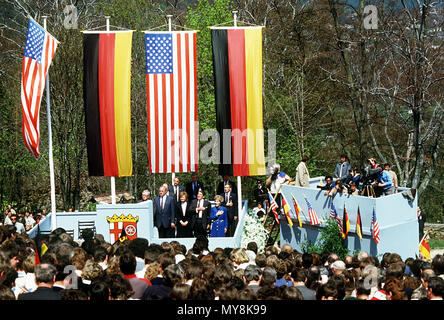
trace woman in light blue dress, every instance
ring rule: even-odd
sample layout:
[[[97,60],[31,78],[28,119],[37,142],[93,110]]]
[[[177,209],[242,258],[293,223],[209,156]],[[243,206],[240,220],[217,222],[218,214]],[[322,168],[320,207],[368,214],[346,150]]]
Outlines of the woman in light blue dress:
[[[228,225],[227,216],[227,209],[223,206],[221,204],[224,200],[222,196],[216,195],[214,199],[215,201],[215,206],[212,207],[210,213],[210,218],[212,221],[210,237],[225,237],[227,230]]]

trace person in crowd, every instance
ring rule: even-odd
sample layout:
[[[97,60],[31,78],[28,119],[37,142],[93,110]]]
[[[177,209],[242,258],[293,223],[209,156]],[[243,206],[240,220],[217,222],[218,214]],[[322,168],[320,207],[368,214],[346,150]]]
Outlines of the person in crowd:
[[[197,195],[199,191],[200,190],[204,191],[205,190],[204,185],[199,179],[198,181],[198,176],[195,172],[191,174],[191,180],[190,182],[186,184],[185,191],[187,192],[188,196],[188,201],[191,202],[197,199]]]
[[[36,291],[21,294],[18,296],[18,300],[61,300],[61,295],[60,291],[53,290],[53,283],[54,285],[57,269],[51,264],[46,263],[42,263],[37,265],[35,269],[35,276],[37,287]]]
[[[193,230],[193,234],[195,237],[202,236],[207,237],[210,228],[211,222],[210,220],[211,204],[208,200],[205,199],[205,194],[203,190],[199,190],[197,194],[197,198],[191,201],[191,210],[193,213],[191,223]]]
[[[168,187],[169,193],[170,196],[173,197],[174,200],[176,204],[179,202],[180,202],[180,193],[185,191],[185,187],[181,185],[180,184],[180,179],[179,177],[175,177],[173,181],[173,185],[172,185]]]
[[[353,195],[359,195],[359,191],[357,187],[355,182],[351,181],[349,185],[349,189],[348,194]]]
[[[224,193],[225,189],[225,185],[229,184],[231,186],[231,190],[236,193],[237,191],[237,187],[235,183],[231,180],[229,175],[223,175],[222,178],[223,180],[218,183],[216,191],[216,194],[220,194]]]
[[[266,212],[263,206],[262,207],[262,202],[258,202],[256,207],[253,208],[253,212],[256,217],[261,221],[263,220],[266,215]]]
[[[324,185],[320,185],[322,184],[322,180],[321,179],[321,184],[316,187],[322,190],[325,190],[325,195],[329,195],[327,194],[334,188],[335,184],[335,183],[332,176],[328,175],[329,176],[325,176],[325,183]]]
[[[29,211],[30,210],[26,210],[25,213],[25,227],[26,231],[28,231],[33,228],[36,223],[32,215]]]
[[[17,234],[18,233],[25,233],[26,231],[26,230],[23,224],[17,221],[18,217],[17,214],[12,214],[10,218],[11,220],[11,225],[15,226]]]
[[[326,195],[329,195],[333,197],[336,193],[347,195],[348,193],[347,189],[340,178],[335,181],[335,186],[328,192],[326,192]]]
[[[298,165],[296,170],[295,185],[298,186],[303,187],[307,187],[307,189],[310,185],[309,184],[310,177],[307,165],[309,159],[307,155],[303,155],[301,161]]]
[[[391,171],[391,167],[389,163],[385,163],[384,166],[384,170],[388,172],[391,176],[393,184],[394,192],[394,193],[398,193],[398,179],[396,174],[392,169]]]
[[[136,259],[134,255],[130,250],[127,250],[121,254],[119,258],[119,263],[120,269],[125,278],[130,282],[133,292],[134,292],[131,298],[136,299],[141,299],[144,293],[149,286],[151,286],[151,282],[144,278],[139,278],[135,275],[136,267]]]
[[[154,200],[153,204],[154,218],[154,223],[158,230],[159,234],[159,238],[174,238],[175,234],[175,227],[176,207],[173,199],[167,195],[168,190],[165,186],[161,186],[158,192],[158,196]]]
[[[393,190],[394,190],[391,176],[388,171],[384,170],[382,165],[378,163],[377,167],[379,171],[378,178],[376,182],[374,184],[377,188],[377,196],[379,195],[383,195],[385,196],[393,194]]]
[[[134,201],[133,197],[130,192],[125,192],[120,199],[120,203],[124,204],[133,203]]]
[[[141,194],[141,199],[137,202],[139,203],[143,203],[149,200],[150,200],[150,194],[151,194],[149,190],[145,189],[146,190],[143,190]]]
[[[260,203],[262,204],[262,208],[266,208],[266,202],[268,195],[268,191],[263,185],[262,181],[258,179],[256,182],[256,185],[253,190],[253,194],[256,204]]]
[[[426,216],[420,206],[418,204],[417,211],[417,215],[419,230],[419,241],[421,241],[424,235],[424,227],[426,219]]]
[[[351,171],[351,167],[348,161],[347,155],[345,154],[341,154],[340,158],[340,162],[336,164],[336,166],[334,172],[334,178],[337,179],[341,179],[343,183]]]
[[[265,183],[276,202],[278,206],[278,213],[281,207],[281,201],[280,186],[283,184],[289,184],[292,180],[290,176],[284,172],[280,170],[280,165],[278,164],[274,164],[270,169],[270,173]]]
[[[194,214],[192,210],[191,205],[188,201],[188,195],[186,191],[181,191],[179,195],[179,201],[176,205],[176,219],[177,231],[176,238],[188,238],[193,236],[192,222],[192,218]]]
[[[306,268],[296,268],[295,270],[291,272],[291,277],[293,282],[293,286],[298,289],[301,293],[303,297],[303,300],[316,300],[316,292],[306,287],[307,277],[308,272]]]
[[[260,288],[260,284],[262,277],[262,269],[258,266],[254,264],[250,264],[245,268],[243,278],[247,287],[247,288],[251,289],[254,293],[257,293]]]
[[[442,278],[438,277],[433,277],[428,280],[427,295],[429,300],[443,300],[444,292],[444,281]]]
[[[215,205],[211,209],[210,214],[210,218],[212,222],[211,227],[211,232],[210,237],[225,237],[227,232],[228,224],[228,220],[227,211],[226,207],[222,206],[223,200],[224,200],[222,196],[216,195],[214,199]]]
[[[226,234],[227,237],[231,237],[233,236],[236,229],[237,224],[238,220],[238,210],[237,195],[232,191],[231,186],[232,185],[228,184],[224,186],[224,193],[221,194],[223,200],[222,205],[223,206],[227,209],[228,229],[227,233]]]

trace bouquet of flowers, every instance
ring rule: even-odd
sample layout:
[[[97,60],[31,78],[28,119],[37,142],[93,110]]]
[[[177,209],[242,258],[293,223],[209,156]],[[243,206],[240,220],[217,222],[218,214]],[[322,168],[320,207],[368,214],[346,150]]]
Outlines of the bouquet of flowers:
[[[268,236],[268,233],[259,219],[254,214],[252,210],[249,210],[245,217],[244,228],[241,240],[241,247],[245,248],[249,242],[256,242],[258,248],[258,252],[264,252]]]

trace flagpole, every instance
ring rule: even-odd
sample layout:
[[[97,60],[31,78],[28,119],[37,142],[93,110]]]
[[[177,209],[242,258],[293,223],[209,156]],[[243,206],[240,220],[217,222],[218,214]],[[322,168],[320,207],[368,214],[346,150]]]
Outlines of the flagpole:
[[[172,30],[172,15],[168,15],[166,16],[168,19],[168,31],[171,32]],[[176,172],[172,172],[171,177],[171,183],[172,187],[174,185],[175,173]]]
[[[110,177],[111,191],[111,202],[114,206],[116,203],[116,192],[115,181],[115,177],[113,176]],[[106,31],[110,31],[110,21],[109,23],[110,16],[105,16],[106,22]]]
[[[46,77],[46,92],[47,112],[48,134],[49,163],[50,171],[51,200],[51,213],[52,211],[51,220],[51,229],[54,230],[56,229],[56,210],[55,187],[54,167],[53,156],[52,136],[51,119],[50,97],[49,84],[49,67]],[[47,31],[47,16],[42,16],[43,20],[43,28]]]

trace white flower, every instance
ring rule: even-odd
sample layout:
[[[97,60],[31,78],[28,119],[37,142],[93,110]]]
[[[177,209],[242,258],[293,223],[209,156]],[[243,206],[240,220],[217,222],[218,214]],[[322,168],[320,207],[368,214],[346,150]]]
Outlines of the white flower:
[[[256,242],[258,248],[258,252],[263,252],[265,248],[268,236],[268,232],[263,226],[261,222],[253,213],[250,209],[245,217],[244,228],[241,240],[241,247],[245,248],[249,242]]]

